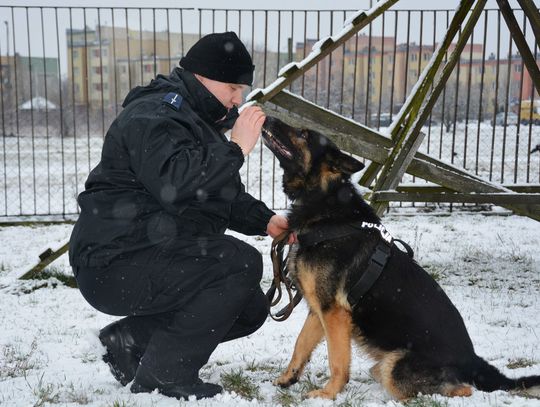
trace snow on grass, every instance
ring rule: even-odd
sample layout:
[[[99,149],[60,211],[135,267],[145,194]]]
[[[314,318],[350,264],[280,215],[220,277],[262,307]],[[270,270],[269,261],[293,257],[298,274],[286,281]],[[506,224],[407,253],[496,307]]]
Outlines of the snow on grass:
[[[279,323],[269,320],[256,334],[219,346],[201,372],[203,379],[222,384],[228,391],[210,400],[180,402],[158,394],[133,394],[114,380],[107,367],[101,360],[103,349],[97,338],[98,330],[116,318],[98,312],[88,305],[77,290],[62,285],[58,280],[20,281],[16,277],[37,261],[37,257],[46,247],[58,248],[69,236],[72,226],[67,224],[25,227],[0,227],[0,322],[0,406],[115,406],[277,406],[398,406],[369,375],[370,360],[356,348],[353,353],[351,380],[335,402],[302,399],[303,394],[324,384],[329,375],[325,343],[317,348],[300,382],[289,389],[278,389],[271,384],[287,364],[307,311],[302,302],[287,321]],[[386,215],[385,225],[394,236],[408,241],[415,250],[417,259],[438,280],[462,314],[478,353],[509,376],[540,374],[540,231],[538,222],[518,216],[486,216],[478,214],[456,214],[449,216],[408,216]],[[471,398],[447,398],[440,396],[424,396],[409,402],[408,406],[540,406],[540,400],[503,392],[485,393],[476,391]],[[268,288],[272,274],[269,254],[270,238],[246,237],[247,241],[262,252],[265,264],[263,287]],[[71,273],[64,255],[52,265],[56,271]]]

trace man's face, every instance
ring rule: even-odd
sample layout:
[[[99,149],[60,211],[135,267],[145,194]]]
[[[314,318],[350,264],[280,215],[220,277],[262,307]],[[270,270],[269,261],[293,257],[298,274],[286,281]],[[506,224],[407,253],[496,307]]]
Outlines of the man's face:
[[[227,109],[231,109],[233,106],[237,106],[241,104],[243,100],[243,93],[248,87],[247,85],[226,83],[217,81],[195,74],[198,80],[221,102]]]

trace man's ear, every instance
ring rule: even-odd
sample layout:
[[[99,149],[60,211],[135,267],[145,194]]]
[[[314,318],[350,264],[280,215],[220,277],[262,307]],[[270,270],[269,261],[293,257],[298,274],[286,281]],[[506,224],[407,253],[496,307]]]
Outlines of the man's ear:
[[[364,164],[353,157],[344,153],[340,152],[334,159],[334,163],[338,169],[340,169],[342,172],[350,175],[362,170],[365,166]]]

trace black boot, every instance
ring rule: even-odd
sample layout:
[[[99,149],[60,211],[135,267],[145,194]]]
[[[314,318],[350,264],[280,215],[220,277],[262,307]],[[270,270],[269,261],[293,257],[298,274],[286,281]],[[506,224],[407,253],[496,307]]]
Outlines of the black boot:
[[[139,348],[136,343],[131,332],[125,324],[120,320],[105,327],[100,331],[99,336],[100,341],[106,347],[107,352],[103,357],[103,361],[109,365],[111,372],[115,378],[124,386],[131,382],[135,376],[139,363],[141,357],[144,350]]]
[[[206,398],[210,398],[222,392],[222,387],[216,384],[206,383],[197,378],[191,383],[164,382],[159,379],[146,368],[141,365],[137,371],[134,381],[130,389],[132,393],[150,393],[156,389],[163,395],[174,398],[188,400],[189,396],[194,396],[198,399]]]

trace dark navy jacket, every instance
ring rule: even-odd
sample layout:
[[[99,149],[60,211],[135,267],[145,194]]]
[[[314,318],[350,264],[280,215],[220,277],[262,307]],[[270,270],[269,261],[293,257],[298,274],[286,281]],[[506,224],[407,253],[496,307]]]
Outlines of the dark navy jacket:
[[[249,235],[264,235],[268,221],[274,213],[265,204],[246,193],[238,172],[245,159],[237,143],[228,141],[222,132],[223,126],[217,123],[228,111],[190,72],[177,68],[168,77],[160,75],[147,86],[134,88],[124,100],[124,109],[112,124],[105,138],[100,163],[92,170],[78,199],[81,212],[70,239],[70,263],[74,266],[100,266],[109,264],[114,258],[163,244],[170,240],[200,233],[224,233],[227,228]]]

